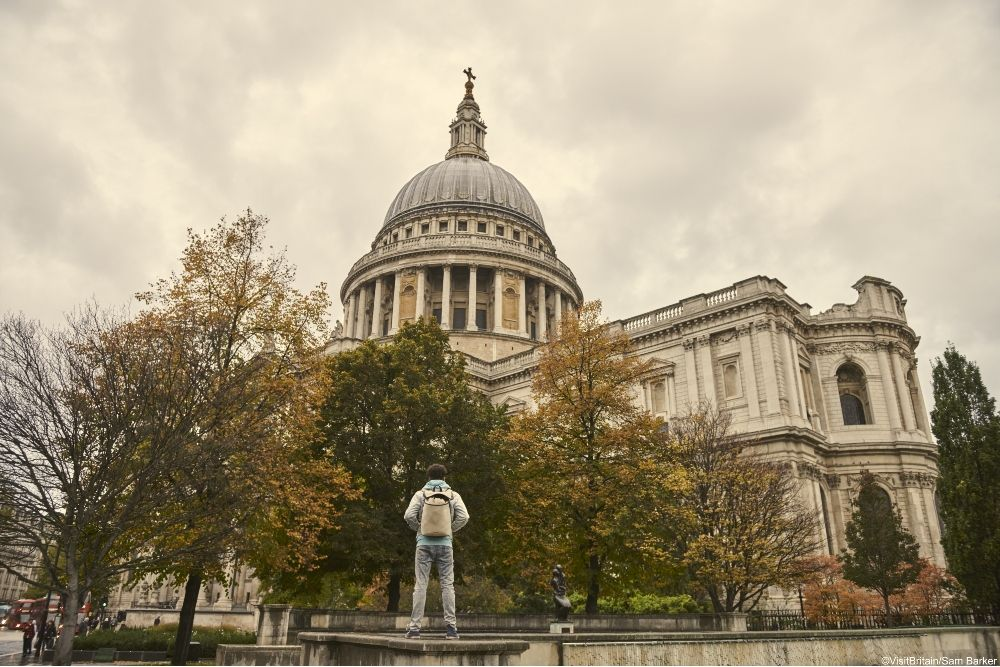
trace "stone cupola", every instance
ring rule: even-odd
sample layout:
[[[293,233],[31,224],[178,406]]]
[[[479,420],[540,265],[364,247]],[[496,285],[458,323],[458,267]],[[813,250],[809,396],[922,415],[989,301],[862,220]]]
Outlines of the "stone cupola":
[[[461,156],[466,157],[472,157],[487,161],[490,160],[484,146],[486,126],[480,115],[480,108],[473,95],[474,81],[475,77],[472,73],[471,68],[467,68],[464,72],[468,78],[465,84],[466,94],[457,109],[456,117],[450,125],[451,143],[450,148],[446,154],[446,160]]]

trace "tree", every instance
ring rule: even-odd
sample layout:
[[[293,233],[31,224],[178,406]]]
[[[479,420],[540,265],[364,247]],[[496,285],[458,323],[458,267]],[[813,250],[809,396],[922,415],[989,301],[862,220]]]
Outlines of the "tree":
[[[843,578],[843,565],[839,559],[833,556],[816,556],[813,561],[812,572],[804,578],[802,592],[804,597],[803,608],[806,618],[812,623],[834,623],[854,620],[854,616],[859,613],[868,613],[879,608],[882,602],[877,595]]]
[[[669,459],[670,442],[661,421],[651,416],[635,402],[635,389],[650,365],[631,355],[629,337],[602,321],[600,301],[585,303],[577,314],[563,318],[561,330],[546,344],[531,383],[537,408],[521,414],[514,422],[509,459],[512,465],[512,492],[517,520],[508,527],[514,542],[508,555],[523,575],[547,581],[549,569],[557,562],[564,564],[569,577],[578,576],[586,583],[586,613],[597,613],[599,595],[608,586],[626,587],[662,574],[668,561],[665,545],[674,507],[669,501],[674,491],[683,485],[683,477]]]
[[[671,427],[677,442],[677,455],[691,483],[681,503],[690,511],[682,545],[683,561],[692,580],[705,590],[717,612],[749,611],[754,608],[769,586],[794,587],[809,570],[809,556],[817,547],[815,514],[804,506],[798,493],[797,485],[786,467],[769,462],[753,451],[753,442],[744,435],[731,433],[731,413],[704,404],[694,414],[671,421]]]
[[[420,319],[415,323],[405,323],[390,343],[367,341],[330,359],[328,369],[330,390],[321,412],[322,437],[317,446],[327,457],[345,466],[362,492],[358,499],[344,503],[343,529],[327,541],[323,569],[348,573],[361,586],[384,574],[388,611],[399,611],[401,581],[412,576],[414,534],[401,519],[413,493],[426,482],[426,468],[433,463],[443,463],[449,469],[448,482],[462,493],[472,520],[455,540],[463,545],[456,552],[456,567],[460,575],[467,563],[488,565],[496,534],[504,521],[503,483],[497,442],[503,439],[507,422],[502,409],[492,406],[486,398],[468,386],[463,355],[450,349],[447,336],[433,320]],[[291,595],[295,586],[285,586]]]
[[[858,495],[854,503],[855,508],[846,529],[848,551],[843,555],[844,577],[862,587],[876,591],[882,598],[887,619],[891,613],[890,596],[902,591],[908,585],[916,581],[920,570],[918,545],[912,535],[903,528],[900,514],[893,506],[887,493],[878,486],[875,477],[866,471],[861,477]]]
[[[330,461],[312,456],[310,446],[315,437],[317,412],[327,388],[321,349],[327,334],[325,319],[329,301],[323,284],[304,294],[294,287],[295,270],[282,251],[265,251],[266,218],[248,211],[232,222],[224,220],[203,234],[189,230],[180,270],[136,296],[146,305],[143,316],[157,328],[177,336],[206,379],[203,390],[182,406],[200,417],[190,424],[188,444],[197,454],[196,465],[176,469],[173,483],[190,491],[183,501],[195,518],[179,528],[163,529],[152,549],[170,552],[180,544],[205,545],[157,572],[187,579],[174,654],[174,665],[185,663],[201,582],[207,578],[224,579],[226,566],[234,561],[248,562],[263,574],[311,567],[322,530],[331,528],[335,516],[333,500],[350,488],[347,475]],[[205,534],[216,536],[206,545]]]
[[[109,585],[120,573],[139,568],[155,568],[203,547],[216,536],[207,532],[192,541],[153,551],[154,523],[178,527],[197,518],[188,504],[189,490],[172,483],[175,470],[196,466],[199,454],[188,445],[188,433],[197,414],[176,410],[175,393],[197,393],[203,390],[183,342],[166,332],[147,328],[143,322],[128,322],[90,306],[67,318],[67,327],[51,331],[20,316],[7,316],[0,323],[0,553],[0,565],[27,582],[65,595],[64,627],[53,658],[57,664],[69,664],[78,613],[88,593]],[[33,576],[30,567],[37,560],[40,566]],[[178,363],[163,363],[168,356]]]
[[[978,366],[949,346],[933,365],[932,376],[935,406],[931,414],[933,431],[939,445],[939,473],[938,490],[943,531],[942,543],[952,572],[965,588],[972,603],[1000,611],[1000,506],[1000,495],[996,487],[1000,474],[1000,422],[994,400],[985,387]]]

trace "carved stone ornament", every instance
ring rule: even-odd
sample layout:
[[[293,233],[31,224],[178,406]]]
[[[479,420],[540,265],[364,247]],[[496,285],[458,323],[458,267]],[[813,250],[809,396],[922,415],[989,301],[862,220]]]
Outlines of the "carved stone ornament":
[[[711,342],[711,336],[706,334],[705,335],[701,335],[697,337],[698,345],[701,346],[709,346]]]
[[[757,331],[771,331],[771,320],[765,319],[761,319],[763,320],[758,320],[753,323],[754,329]]]
[[[738,334],[735,329],[731,329],[719,334],[712,339],[712,344],[716,345],[716,346],[730,342],[737,338]]]
[[[693,350],[695,347],[695,342],[696,344],[695,338],[688,338],[683,340],[683,346],[685,350]]]
[[[822,470],[817,466],[811,463],[803,462],[798,464],[799,476],[814,479],[818,481],[823,478]]]
[[[839,488],[840,484],[840,477],[835,474],[827,474],[826,477],[827,486],[832,489]]]
[[[749,336],[751,334],[752,328],[749,323],[745,323],[737,326],[735,330],[737,337]]]
[[[816,354],[845,354],[865,352],[875,352],[877,348],[876,343],[872,342],[835,342],[831,343],[816,344]]]
[[[899,475],[900,481],[905,486],[929,488],[933,488],[936,482],[936,478],[933,474],[903,471]]]

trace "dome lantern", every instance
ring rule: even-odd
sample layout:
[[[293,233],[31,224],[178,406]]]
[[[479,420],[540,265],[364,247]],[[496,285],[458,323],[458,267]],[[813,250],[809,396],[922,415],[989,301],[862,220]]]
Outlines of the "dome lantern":
[[[473,157],[486,161],[490,161],[483,145],[487,128],[480,115],[480,108],[473,95],[474,78],[471,67],[462,72],[469,78],[465,84],[466,93],[458,107],[456,117],[450,125],[451,145],[444,158],[449,159],[457,157]]]

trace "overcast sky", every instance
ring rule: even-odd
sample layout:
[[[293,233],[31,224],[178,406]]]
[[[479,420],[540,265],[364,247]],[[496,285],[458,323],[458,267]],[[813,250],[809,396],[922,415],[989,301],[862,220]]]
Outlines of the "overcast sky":
[[[890,280],[907,296],[909,322],[920,336],[920,373],[927,392],[930,362],[950,341],[981,366],[991,391],[1000,393],[1000,349],[993,343],[1000,328],[1000,4],[993,2],[604,2],[598,3],[286,2],[55,2],[2,0],[0,12],[0,308],[55,323],[73,306],[91,298],[112,306],[127,303],[131,294],[177,267],[187,227],[202,229],[249,206],[270,217],[273,244],[286,247],[304,288],[325,281],[336,299],[350,265],[368,249],[397,190],[417,171],[444,158],[449,123],[464,91],[462,69],[473,66],[491,159],[518,177],[534,195],[560,258],[573,269],[587,298],[601,298],[610,318],[627,317],[758,274],[780,278],[792,296],[819,311],[856,298],[851,285],[866,273]]]

